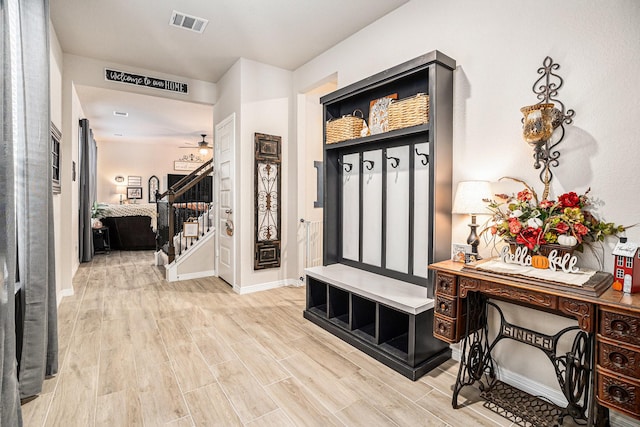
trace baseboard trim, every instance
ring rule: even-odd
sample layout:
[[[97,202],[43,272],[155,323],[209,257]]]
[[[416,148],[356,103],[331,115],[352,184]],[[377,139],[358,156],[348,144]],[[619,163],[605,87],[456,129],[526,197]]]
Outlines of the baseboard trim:
[[[559,389],[555,389],[524,376],[501,367],[497,366],[496,372],[498,379],[504,382],[530,394],[534,396],[543,396],[550,400],[555,404],[561,407],[565,407],[567,403],[566,399],[563,394]],[[451,345],[453,359],[459,362],[461,354],[461,345]]]
[[[273,289],[286,286],[299,286],[299,281],[294,279],[285,279],[283,280],[263,283],[259,284],[244,286],[234,285],[233,288],[234,292],[242,295],[266,290]]]
[[[208,277],[216,276],[215,270],[201,271],[189,273],[181,274],[175,274],[176,269],[175,268],[171,269],[167,269],[167,275],[166,279],[170,282],[186,280]]]
[[[62,289],[57,295],[57,299],[56,303],[58,307],[62,301],[63,298],[66,297],[72,296],[74,295],[74,291],[73,288],[68,288],[70,289]]]

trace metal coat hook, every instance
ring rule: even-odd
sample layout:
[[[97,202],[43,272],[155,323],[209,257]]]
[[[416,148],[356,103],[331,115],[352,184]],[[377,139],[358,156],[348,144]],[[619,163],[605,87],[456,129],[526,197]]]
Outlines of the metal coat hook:
[[[400,159],[398,157],[388,156],[385,152],[385,157],[389,160],[391,160],[391,167],[395,169],[396,168],[399,166]]]
[[[420,153],[416,147],[415,150],[416,155],[425,157],[421,160],[422,165],[426,166],[429,162],[429,155],[425,153]]]
[[[344,167],[344,171],[348,173],[349,172],[351,172],[353,168],[353,164],[351,163],[344,162],[340,159],[338,159],[338,164]]]
[[[368,170],[372,170],[374,166],[374,161],[370,160],[363,160],[362,163],[365,164],[365,168]]]

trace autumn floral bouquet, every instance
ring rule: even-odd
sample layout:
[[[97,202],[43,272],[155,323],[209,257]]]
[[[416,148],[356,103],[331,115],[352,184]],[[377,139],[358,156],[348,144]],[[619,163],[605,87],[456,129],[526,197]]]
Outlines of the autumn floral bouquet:
[[[489,231],[492,235],[501,237],[508,242],[526,246],[532,253],[538,253],[543,245],[555,244],[581,250],[584,244],[603,240],[608,235],[616,235],[624,231],[627,227],[599,220],[590,212],[591,202],[588,194],[590,189],[580,195],[574,192],[569,192],[561,195],[555,200],[539,200],[535,191],[523,181],[513,178],[508,178],[523,184],[525,188],[516,195],[496,194],[494,200],[487,200],[489,210],[494,214],[488,226],[484,231]]]

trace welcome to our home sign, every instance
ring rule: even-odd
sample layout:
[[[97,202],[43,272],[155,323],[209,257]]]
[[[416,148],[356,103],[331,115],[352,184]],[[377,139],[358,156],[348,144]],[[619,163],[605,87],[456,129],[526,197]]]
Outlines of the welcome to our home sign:
[[[105,80],[147,87],[181,93],[188,94],[188,83],[177,82],[153,77],[134,74],[105,68]]]

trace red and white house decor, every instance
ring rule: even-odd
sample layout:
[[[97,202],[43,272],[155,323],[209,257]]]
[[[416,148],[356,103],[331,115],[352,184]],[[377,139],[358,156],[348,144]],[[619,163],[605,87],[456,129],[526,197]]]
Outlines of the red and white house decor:
[[[640,244],[627,241],[623,236],[616,245],[612,253],[614,256],[614,273],[615,281],[622,283],[622,290],[626,293],[633,293],[640,292]]]

